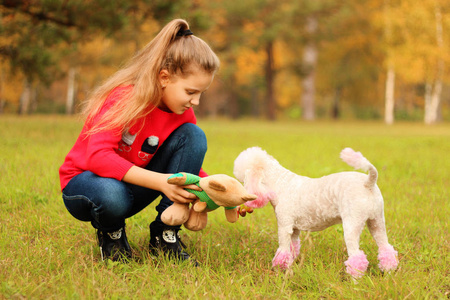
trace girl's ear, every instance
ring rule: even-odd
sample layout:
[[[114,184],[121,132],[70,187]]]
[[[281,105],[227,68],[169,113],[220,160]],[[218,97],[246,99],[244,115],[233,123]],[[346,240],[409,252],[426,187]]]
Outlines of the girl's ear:
[[[170,73],[165,69],[164,69],[160,71],[159,75],[159,79],[161,86],[165,87],[170,81]]]

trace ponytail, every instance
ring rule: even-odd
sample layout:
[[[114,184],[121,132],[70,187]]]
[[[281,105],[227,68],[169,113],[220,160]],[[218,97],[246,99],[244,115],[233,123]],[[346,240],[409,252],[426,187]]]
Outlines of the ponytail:
[[[219,59],[207,44],[201,39],[193,35],[187,22],[181,19],[175,19],[167,24],[162,30],[121,69],[111,76],[105,83],[98,87],[88,99],[83,112],[87,118],[87,122],[91,122],[98,115],[104,104],[107,97],[115,87],[134,85],[131,93],[125,95],[114,104],[89,131],[87,134],[93,134],[103,130],[118,129],[123,132],[133,126],[139,119],[144,117],[160,104],[163,93],[158,77],[161,70],[165,69],[171,74],[185,77],[192,73],[194,66],[210,74],[215,74],[220,65]]]

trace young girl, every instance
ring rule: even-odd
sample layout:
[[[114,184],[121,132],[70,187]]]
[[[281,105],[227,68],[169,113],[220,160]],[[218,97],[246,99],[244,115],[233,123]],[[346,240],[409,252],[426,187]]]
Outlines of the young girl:
[[[209,87],[219,66],[219,59],[204,41],[193,35],[186,20],[176,19],[167,24],[151,42],[132,58],[130,62],[111,77],[90,96],[84,111],[87,117],[81,133],[59,170],[61,187],[65,206],[74,217],[82,221],[89,221],[96,230],[102,259],[118,260],[131,258],[132,252],[125,233],[125,220],[141,211],[159,196],[163,196],[156,208],[158,215],[150,225],[150,250],[158,249],[177,259],[186,260],[190,257],[182,248],[178,233],[179,227],[166,226],[161,220],[161,213],[175,201],[189,203],[197,198],[183,188],[202,190],[194,184],[182,187],[166,183],[171,174],[183,171],[203,177],[207,175],[201,168],[207,148],[206,139],[202,130],[196,126],[196,118],[192,107],[199,104],[200,97]]]

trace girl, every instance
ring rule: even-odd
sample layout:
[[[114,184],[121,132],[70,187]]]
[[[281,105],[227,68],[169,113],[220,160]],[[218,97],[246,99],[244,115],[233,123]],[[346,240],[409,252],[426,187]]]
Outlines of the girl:
[[[87,117],[81,133],[59,170],[61,187],[65,206],[74,217],[82,221],[89,221],[96,230],[102,259],[118,260],[131,258],[132,252],[125,233],[125,220],[139,212],[158,197],[163,196],[156,208],[158,215],[150,225],[150,250],[158,249],[177,259],[188,260],[189,256],[180,246],[181,242],[177,233],[180,228],[167,226],[160,220],[161,213],[175,201],[190,203],[197,197],[183,188],[202,190],[195,185],[181,187],[167,183],[167,179],[172,173],[185,172],[207,176],[201,168],[207,147],[205,135],[196,125],[196,118],[192,107],[199,104],[200,97],[209,87],[219,66],[219,59],[204,41],[193,35],[186,20],[176,19],[167,24],[154,39],[132,58],[130,62],[111,77],[89,97],[84,112]]]

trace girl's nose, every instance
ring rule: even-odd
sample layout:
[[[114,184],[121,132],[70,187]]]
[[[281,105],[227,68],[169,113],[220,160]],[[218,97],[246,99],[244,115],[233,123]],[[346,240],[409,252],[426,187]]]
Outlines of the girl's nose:
[[[200,101],[200,95],[196,96],[194,96],[191,100],[190,102],[191,104],[196,106],[199,105]]]

